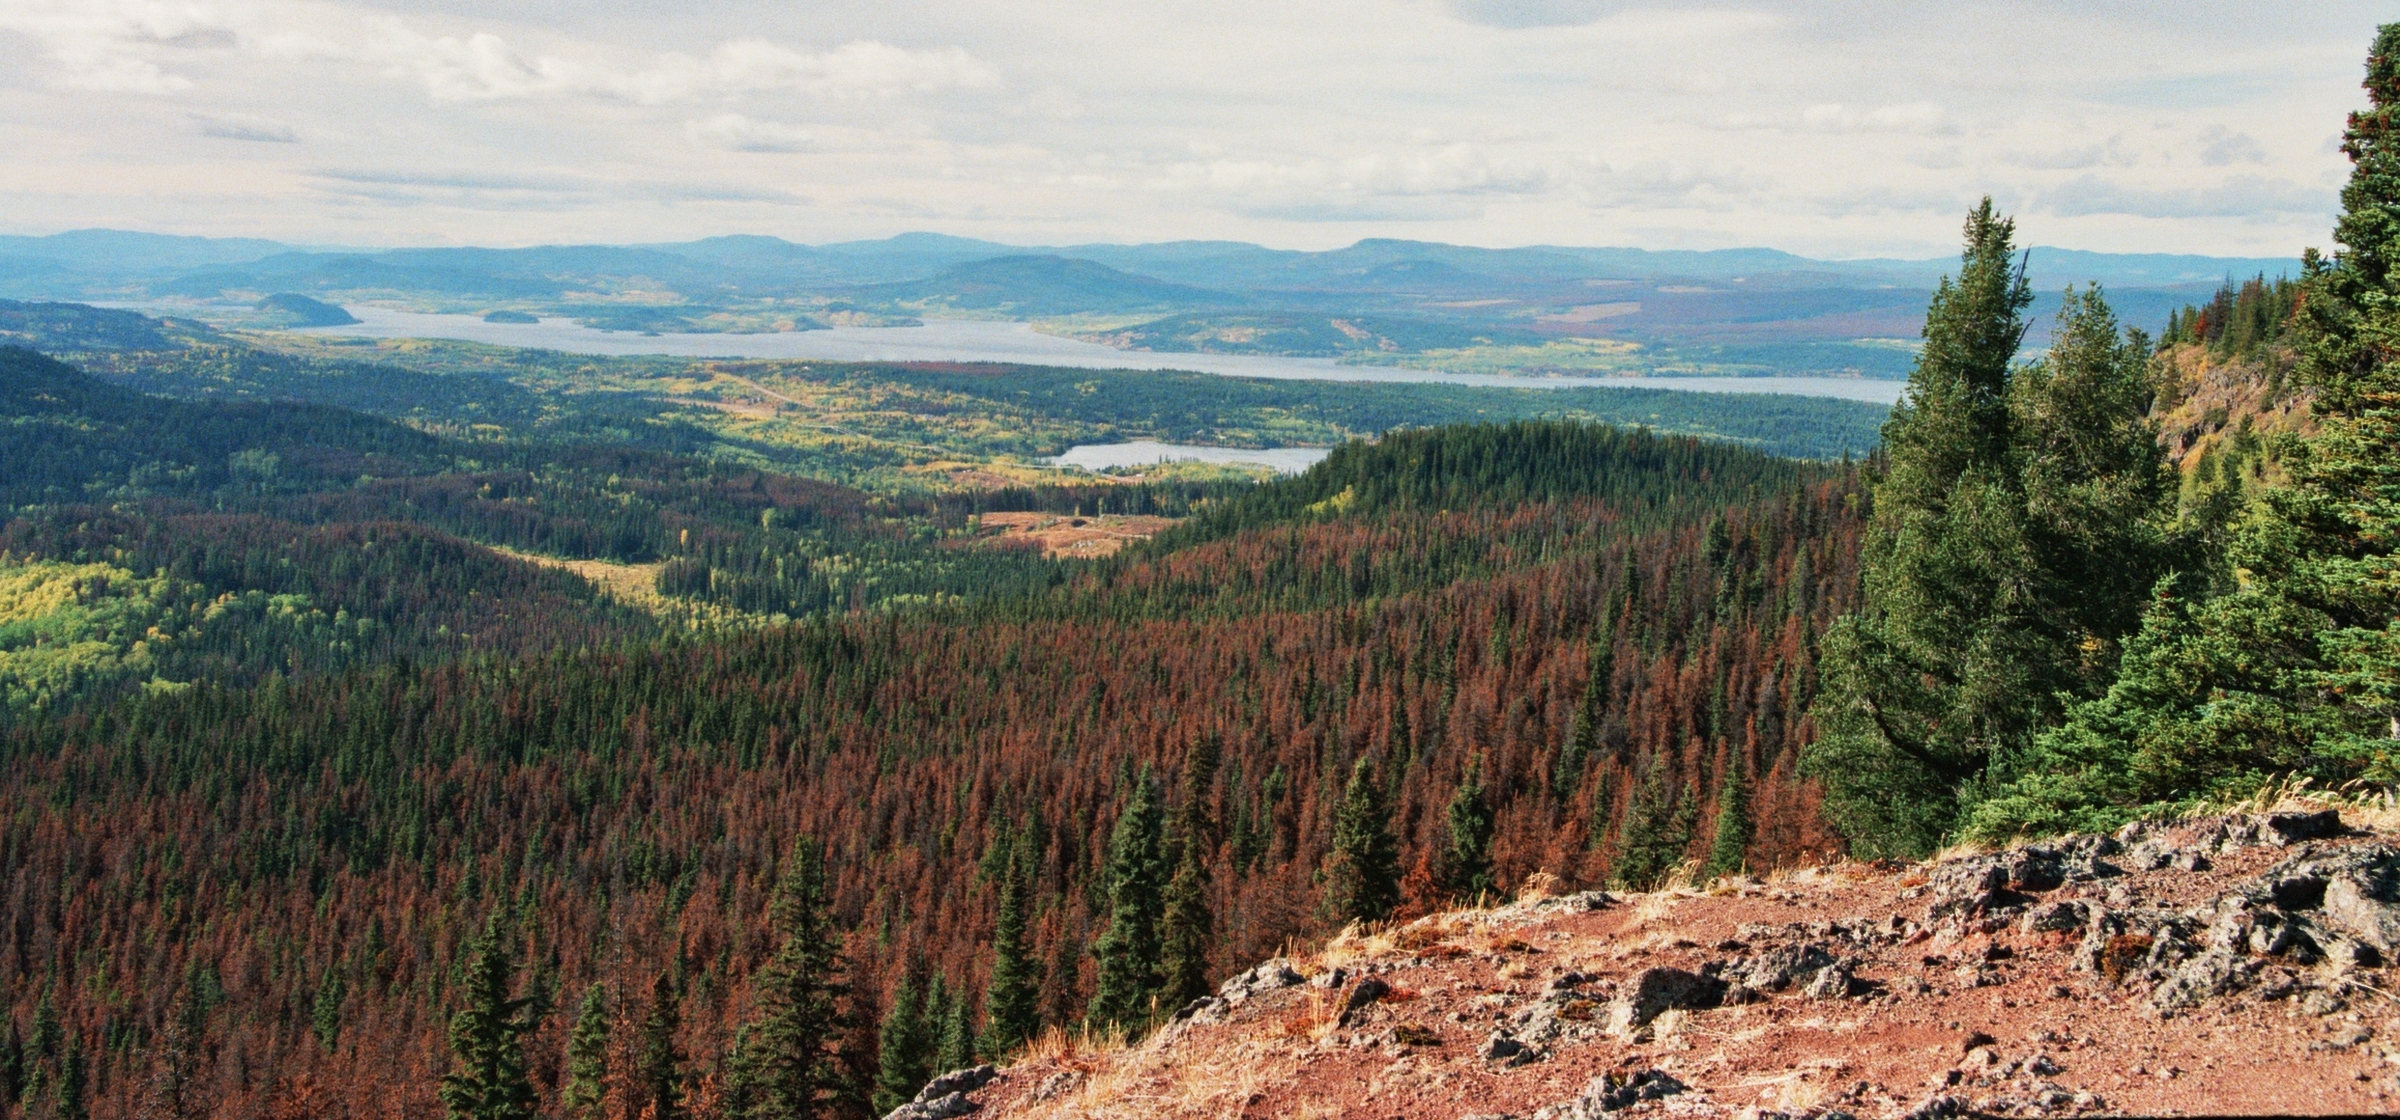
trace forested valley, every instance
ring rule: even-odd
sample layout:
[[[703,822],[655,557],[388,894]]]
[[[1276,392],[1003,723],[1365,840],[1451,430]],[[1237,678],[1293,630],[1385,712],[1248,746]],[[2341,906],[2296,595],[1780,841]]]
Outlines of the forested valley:
[[[2393,564],[2400,388],[2383,340],[2397,327],[2400,26],[2378,41],[2337,250],[2177,313],[2157,340],[2120,322],[2097,288],[2068,293],[2045,353],[2021,353],[2029,293],[2012,223],[1988,202],[1970,214],[1958,273],[1934,294],[1908,392],[1863,462],[1565,417],[1379,428],[1300,476],[952,485],[738,444],[723,429],[466,374],[158,341],[178,328],[121,312],[19,307],[49,351],[0,349],[0,792],[0,1114],[57,1119],[409,1116],[647,1120],[880,1115],[942,1069],[1011,1054],[1049,1030],[1138,1036],[1225,976],[1298,941],[1546,886],[1635,888],[2114,825],[2303,780],[2348,797],[2388,790],[2400,728],[2400,597]],[[979,518],[1025,510],[1172,517],[1174,526],[1101,561],[1001,546]],[[912,392],[980,393],[1067,432],[1072,388],[994,371],[915,371]]]

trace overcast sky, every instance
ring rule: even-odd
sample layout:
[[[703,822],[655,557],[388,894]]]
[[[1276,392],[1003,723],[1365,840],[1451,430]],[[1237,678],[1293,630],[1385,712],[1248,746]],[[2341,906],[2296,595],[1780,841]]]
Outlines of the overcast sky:
[[[1996,0],[1987,3],[1541,0],[1137,0],[1133,3],[802,0],[0,0],[0,232],[39,233],[94,226],[358,245],[664,241],[742,231],[819,242],[927,230],[1020,243],[1222,238],[1315,249],[1383,235],[1486,245],[1772,246],[1819,256],[1927,256],[1954,251],[1960,215],[1987,191],[2018,215],[2027,242],[2101,250],[2280,256],[2326,240],[2345,164],[2335,145],[2382,4]]]

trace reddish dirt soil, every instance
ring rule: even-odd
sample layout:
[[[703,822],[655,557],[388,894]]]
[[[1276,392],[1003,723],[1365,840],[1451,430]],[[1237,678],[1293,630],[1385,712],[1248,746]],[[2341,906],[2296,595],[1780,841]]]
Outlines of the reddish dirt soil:
[[[1001,512],[980,514],[979,522],[987,536],[980,538],[998,547],[1038,547],[1047,555],[1055,557],[1097,558],[1114,554],[1130,541],[1145,539],[1176,523],[1174,519],[1150,516],[1125,516],[1113,515],[1082,517],[1030,512]]]
[[[1352,932],[1290,967],[1321,980],[1334,968],[1387,982],[1392,991],[1339,1021],[1350,987],[1290,986],[1250,994],[1215,1022],[1176,1022],[1131,1048],[1093,1047],[1054,1037],[974,1095],[985,1117],[1147,1116],[1408,1118],[1523,1117],[1573,1099],[1603,1073],[1662,1070],[1688,1087],[1681,1093],[1633,1105],[1633,1114],[1901,1117],[1934,1097],[1953,1096],[1965,1115],[2388,1114],[2400,1110],[2400,1005],[2390,972],[2357,968],[2328,983],[2343,999],[2241,991],[2164,1015],[2153,1008],[2149,987],[2073,968],[2080,933],[2024,933],[2023,911],[1987,917],[1930,914],[1924,885],[1934,865],[1846,863],[1694,890],[1524,900],[1496,910],[1450,912],[1364,938]],[[1812,998],[1794,987],[1743,1005],[1668,1012],[1646,1028],[1607,1030],[1609,995],[1646,967],[1700,968],[1788,938],[1818,936],[1833,919],[1877,934],[1842,948],[1857,960],[1850,995]],[[2294,852],[2265,844],[2215,852],[2207,869],[2142,871],[2039,893],[2036,904],[2068,898],[2170,909],[2206,907]],[[1482,1056],[1493,1028],[1520,1021],[1567,972],[1586,973],[1591,1000],[1548,998],[1570,1030],[1539,1060],[1514,1066]],[[2380,838],[2356,835],[2315,845],[2323,852]]]

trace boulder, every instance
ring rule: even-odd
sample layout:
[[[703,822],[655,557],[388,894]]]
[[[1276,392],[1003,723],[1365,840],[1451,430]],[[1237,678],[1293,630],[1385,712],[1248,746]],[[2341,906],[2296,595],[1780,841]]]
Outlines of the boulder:
[[[963,1092],[954,1092],[929,1101],[917,1101],[902,1105],[886,1115],[885,1120],[949,1120],[975,1112],[979,1106],[969,1100]]]
[[[1627,1073],[1613,1072],[1592,1080],[1575,1098],[1537,1111],[1532,1120],[1597,1120],[1609,1113],[1623,1110],[1643,1101],[1659,1100],[1685,1091],[1687,1086],[1664,1071],[1653,1069]]]
[[[1817,971],[1804,990],[1806,998],[1821,1000],[1847,998],[1858,985],[1847,962],[1836,962]]]
[[[1285,959],[1273,959],[1227,979],[1220,987],[1218,995],[1229,1002],[1236,1003],[1262,992],[1298,986],[1306,981]]]
[[[1339,1025],[1347,1026],[1358,1012],[1381,999],[1391,991],[1390,984],[1376,977],[1370,976],[1362,979],[1347,992],[1343,1000],[1337,1021]]]
[[[976,1066],[952,1071],[936,1077],[920,1090],[914,1098],[914,1103],[925,1103],[954,1094],[974,1091],[981,1088],[997,1078],[999,1072],[993,1065],[983,1064]]]
[[[1797,982],[1806,983],[1817,973],[1835,963],[1835,958],[1820,944],[1802,943],[1777,947],[1759,955],[1740,976],[1741,983],[1748,988],[1763,991],[1779,991]]]
[[[1647,1024],[1666,1011],[1676,1009],[1700,1009],[1718,1006],[1726,989],[1723,981],[1675,968],[1655,967],[1643,970],[1624,984],[1618,997],[1608,1007],[1608,1027],[1614,1032],[1625,1033]]]

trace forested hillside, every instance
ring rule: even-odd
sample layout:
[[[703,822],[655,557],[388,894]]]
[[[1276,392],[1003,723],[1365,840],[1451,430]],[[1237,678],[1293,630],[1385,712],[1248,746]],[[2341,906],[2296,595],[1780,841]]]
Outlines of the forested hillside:
[[[1561,424],[1408,433],[1220,506],[1185,532],[1044,589],[970,597],[929,612],[830,616],[792,627],[488,659],[352,661],[350,669],[134,692],[8,731],[1,861],[15,876],[0,941],[18,1033],[0,1055],[26,1109],[126,1116],[166,1100],[185,1115],[372,1114],[433,1108],[471,936],[493,920],[536,1001],[528,1047],[543,1102],[564,1091],[571,1013],[595,990],[609,1034],[609,1109],[634,1100],[642,1028],[674,1000],[673,1075],[695,1114],[722,1112],[737,1028],[759,1012],[759,968],[779,943],[766,910],[796,838],[818,837],[853,992],[844,1013],[864,1031],[890,995],[931,976],[977,1011],[997,966],[1029,995],[1024,1027],[1078,1022],[1101,994],[1146,1022],[1162,975],[1138,971],[1135,993],[1101,992],[1120,888],[1106,840],[1129,798],[1153,797],[1178,822],[1158,836],[1201,869],[1207,926],[1179,933],[1208,976],[1339,922],[1318,872],[1341,843],[1338,812],[1363,772],[1390,804],[1392,893],[1416,909],[1543,869],[1577,881],[1651,880],[1715,847],[1762,866],[1833,846],[1793,768],[1814,681],[1814,634],[1848,606],[1858,524],[1851,472],[1712,445]],[[55,555],[104,525],[20,519],[27,550]],[[1022,935],[1005,966],[987,948],[1007,896]]]

